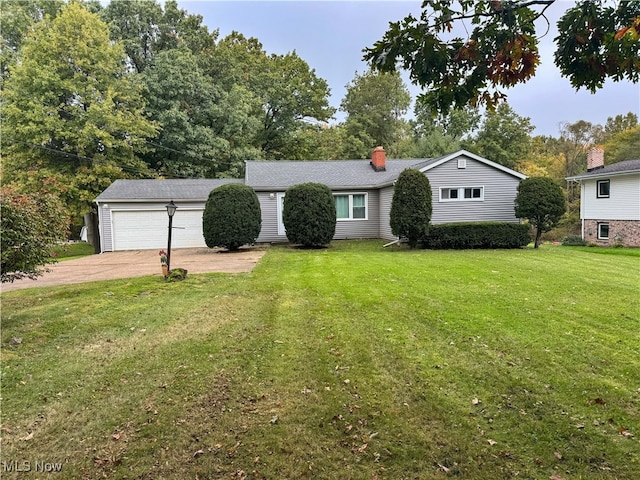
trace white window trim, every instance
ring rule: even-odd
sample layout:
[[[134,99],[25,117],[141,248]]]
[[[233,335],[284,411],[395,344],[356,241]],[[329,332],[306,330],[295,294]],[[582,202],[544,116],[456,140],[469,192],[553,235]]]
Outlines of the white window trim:
[[[603,236],[601,232],[602,230],[601,231],[602,226],[607,226],[608,229],[610,229],[610,224],[607,222],[598,222],[597,225],[597,239],[602,240],[607,240],[610,238],[610,234],[611,232],[609,231],[607,236]]]
[[[476,186],[462,186],[440,187],[439,192],[439,202],[455,202],[484,201],[484,186],[474,185]],[[480,189],[480,198],[464,198],[464,190],[469,188],[474,189]],[[458,189],[458,198],[443,198],[443,190],[455,190]]]
[[[368,192],[333,192],[334,197],[339,196],[348,196],[349,200],[349,218],[337,218],[337,222],[348,221],[346,222],[357,221],[364,221],[368,220],[368,210],[369,212],[368,203]],[[364,195],[364,202],[365,214],[364,218],[353,218],[353,195]]]
[[[611,186],[610,179],[604,179],[602,180],[597,180],[596,183],[596,198],[601,199],[606,198],[610,198],[611,190],[610,192]],[[608,183],[609,187],[609,194],[605,195],[601,195],[600,192],[600,185],[603,183]]]
[[[285,196],[285,192],[279,192],[276,194],[277,206],[277,234],[280,236],[285,236],[286,232],[283,221],[283,200]]]

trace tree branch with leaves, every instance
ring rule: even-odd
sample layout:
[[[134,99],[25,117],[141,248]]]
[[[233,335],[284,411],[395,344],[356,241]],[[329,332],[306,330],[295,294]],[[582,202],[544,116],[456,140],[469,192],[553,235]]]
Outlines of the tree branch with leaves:
[[[364,49],[364,59],[381,71],[393,71],[399,66],[409,71],[412,81],[426,90],[425,100],[435,112],[445,112],[454,107],[485,105],[491,109],[507,98],[504,89],[529,81],[535,74],[540,61],[538,46],[539,40],[536,23],[556,0],[503,1],[485,0],[425,0],[422,5],[422,12],[419,19],[410,14],[401,21],[391,23],[383,38],[369,48]],[[640,77],[640,2],[622,1],[614,7],[605,5],[604,0],[579,1],[575,6],[567,10],[558,23],[560,34],[554,39],[556,43],[555,64],[575,88],[585,87],[593,92],[602,86],[605,79],[638,81]],[[460,34],[463,30],[467,34],[465,39]],[[473,27],[469,32],[468,19]]]

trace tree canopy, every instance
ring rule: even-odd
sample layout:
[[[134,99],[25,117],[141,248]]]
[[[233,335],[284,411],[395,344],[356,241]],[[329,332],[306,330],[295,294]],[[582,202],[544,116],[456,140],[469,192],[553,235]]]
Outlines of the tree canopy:
[[[353,147],[351,154],[346,158],[366,158],[373,146],[384,145],[392,157],[397,155],[397,143],[401,138],[403,127],[406,123],[402,118],[410,106],[411,97],[398,72],[390,73],[383,73],[368,71],[361,75],[356,74],[351,83],[347,85],[347,92],[341,103],[340,109],[348,114],[345,125],[348,134],[353,140],[349,142]]]
[[[39,177],[48,184],[39,186],[45,190],[52,186],[50,179],[57,179],[63,189],[57,191],[74,213],[81,214],[88,210],[93,199],[116,178],[149,175],[148,169],[136,154],[145,149],[145,139],[155,134],[156,126],[145,117],[140,84],[125,73],[123,47],[110,41],[107,26],[98,17],[76,2],[64,6],[56,18],[37,22],[20,49],[20,61],[14,65],[3,89],[3,128],[7,149],[3,170],[6,180],[28,183]]]
[[[409,71],[412,81],[426,89],[425,99],[435,111],[442,112],[454,107],[485,105],[491,108],[507,97],[503,90],[533,78],[540,61],[538,48],[539,36],[545,33],[537,30],[536,22],[556,0],[516,0],[512,1],[474,0],[424,0],[420,18],[409,15],[401,21],[391,23],[383,38],[364,50],[364,58],[381,71],[394,71],[398,65]],[[576,89],[584,87],[593,92],[602,87],[605,79],[638,81],[640,77],[640,1],[622,0],[614,6],[607,5],[605,0],[583,0],[567,10],[558,23],[560,33],[556,38],[555,64]],[[465,20],[469,20],[473,28],[470,32]],[[466,38],[460,37],[462,31],[467,32]]]

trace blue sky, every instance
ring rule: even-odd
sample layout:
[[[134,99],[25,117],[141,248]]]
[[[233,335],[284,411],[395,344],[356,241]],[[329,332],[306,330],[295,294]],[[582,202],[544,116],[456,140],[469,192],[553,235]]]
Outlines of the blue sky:
[[[330,104],[337,108],[346,92],[345,86],[352,81],[356,72],[363,73],[368,67],[362,60],[362,49],[371,46],[384,35],[390,21],[400,20],[410,13],[419,16],[421,1],[342,1],[338,0],[256,1],[201,1],[179,1],[180,7],[193,14],[200,14],[210,30],[220,29],[220,39],[235,30],[248,37],[258,38],[267,53],[284,54],[295,50],[319,76],[327,81],[331,89]],[[593,94],[583,89],[577,92],[570,85],[568,79],[562,77],[553,63],[553,39],[557,34],[555,23],[565,9],[573,5],[574,1],[560,1],[547,11],[552,25],[549,33],[541,40],[540,49],[542,62],[534,79],[507,91],[508,102],[519,115],[529,117],[536,128],[534,134],[558,136],[560,123],[584,120],[604,125],[608,117],[629,112],[640,114],[640,85],[622,82],[607,81],[604,88]],[[405,74],[405,80],[414,100],[421,90],[410,84]],[[338,112],[336,121],[343,120],[344,114]]]

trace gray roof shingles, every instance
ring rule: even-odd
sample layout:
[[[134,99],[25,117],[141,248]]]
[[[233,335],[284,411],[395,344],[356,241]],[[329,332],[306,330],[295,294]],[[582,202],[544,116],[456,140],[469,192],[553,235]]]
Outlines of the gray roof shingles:
[[[426,159],[386,159],[386,171],[376,172],[372,167],[369,160],[302,161],[247,161],[247,169],[246,184],[257,190],[278,189],[287,188],[300,183],[315,182],[324,184],[333,189],[339,189],[377,187],[392,183],[405,168],[413,168],[424,163]]]
[[[602,168],[597,169],[568,178],[579,179],[584,179],[604,175],[640,172],[640,159],[624,161],[608,165]]]
[[[138,201],[153,200],[206,200],[213,189],[228,183],[243,183],[243,179],[168,179],[126,180],[117,180],[96,198],[96,202],[101,202],[121,200],[128,201],[134,200]]]

